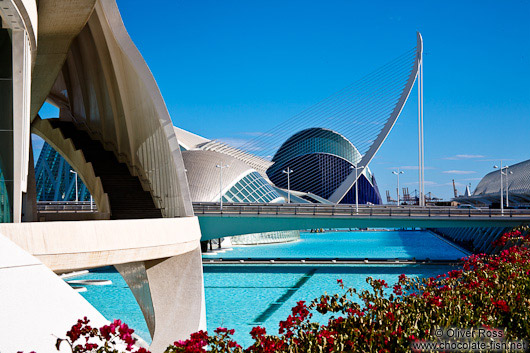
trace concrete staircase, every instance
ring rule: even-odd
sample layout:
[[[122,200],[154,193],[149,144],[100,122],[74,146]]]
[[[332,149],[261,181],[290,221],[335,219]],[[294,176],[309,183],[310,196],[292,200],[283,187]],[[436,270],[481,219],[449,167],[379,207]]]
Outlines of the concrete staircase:
[[[60,129],[65,138],[70,138],[74,144],[76,149],[81,150],[85,157],[86,161],[92,163],[95,175],[101,179],[102,185],[104,190],[108,195],[111,213],[110,219],[130,219],[153,218],[162,218],[162,214],[160,209],[156,208],[150,193],[143,190],[140,180],[135,176],[131,175],[126,164],[119,162],[113,152],[105,150],[100,141],[91,139],[87,132],[77,129],[76,125],[73,123],[56,119],[48,119],[54,128]]]

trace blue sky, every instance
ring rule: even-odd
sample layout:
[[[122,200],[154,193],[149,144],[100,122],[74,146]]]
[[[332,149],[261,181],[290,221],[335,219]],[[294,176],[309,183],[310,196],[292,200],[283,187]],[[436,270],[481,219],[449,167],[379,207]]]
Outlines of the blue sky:
[[[175,125],[209,138],[219,138],[239,142],[249,139],[252,133],[266,131],[304,109],[362,77],[415,45],[415,32],[420,30],[424,39],[424,103],[426,190],[445,199],[452,196],[451,179],[455,179],[460,192],[470,182],[473,188],[501,157],[513,164],[530,158],[528,146],[530,115],[530,1],[353,1],[339,0],[317,1],[152,1],[147,4],[136,0],[117,0],[126,28],[155,76]],[[417,187],[417,99],[415,88],[396,125],[370,166],[374,172],[382,194],[388,189],[395,190],[395,178],[391,173],[392,168],[400,167],[406,171],[400,182],[412,190]]]

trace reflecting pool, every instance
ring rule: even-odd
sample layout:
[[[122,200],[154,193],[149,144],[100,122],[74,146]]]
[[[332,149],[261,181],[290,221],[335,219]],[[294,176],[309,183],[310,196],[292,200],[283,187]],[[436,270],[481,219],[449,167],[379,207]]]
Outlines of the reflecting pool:
[[[252,326],[259,325],[265,327],[269,333],[277,333],[279,321],[285,319],[297,301],[304,300],[308,302],[324,293],[342,293],[336,279],[342,279],[345,285],[361,289],[367,289],[366,277],[382,278],[390,284],[396,282],[399,275],[403,273],[409,276],[429,277],[451,270],[452,266],[391,264],[385,265],[306,265],[302,264],[290,265],[254,265],[246,264],[230,265],[206,264],[204,269],[207,321],[209,331],[221,326],[236,329],[235,339],[245,346],[251,342],[249,332]],[[348,232],[302,233],[300,241],[290,243],[240,247],[215,256],[224,258],[301,258],[406,258],[446,260],[455,260],[465,256],[463,252],[429,232],[395,231],[375,232]],[[140,310],[125,282],[112,266],[94,270],[78,279],[110,279],[114,283],[109,286],[87,286],[87,292],[80,293],[109,319],[119,318],[131,325],[142,338],[150,342],[148,330]]]

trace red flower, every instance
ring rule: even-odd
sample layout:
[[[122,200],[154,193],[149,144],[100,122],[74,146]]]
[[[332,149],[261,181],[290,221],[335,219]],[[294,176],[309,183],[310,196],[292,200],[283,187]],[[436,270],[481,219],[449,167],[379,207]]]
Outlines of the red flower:
[[[227,328],[219,327],[213,331],[218,334],[221,333],[225,333],[229,330]]]
[[[506,312],[510,312],[510,309],[505,300],[500,300],[494,301],[491,297],[490,300],[494,306],[502,311]]]
[[[250,332],[252,338],[255,339],[263,336],[266,335],[266,329],[262,327],[258,326],[255,327],[254,326]]]

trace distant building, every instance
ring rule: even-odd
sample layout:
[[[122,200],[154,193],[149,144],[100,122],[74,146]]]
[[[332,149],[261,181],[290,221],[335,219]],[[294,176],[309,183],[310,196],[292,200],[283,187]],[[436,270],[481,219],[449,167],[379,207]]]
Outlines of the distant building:
[[[237,158],[233,156],[238,149],[218,144],[214,145],[225,153],[215,150],[203,150],[204,146],[211,148],[214,146],[203,141],[199,138],[195,139],[184,130],[176,133],[182,141],[189,142],[184,147],[181,143],[182,155],[187,174],[191,197],[193,202],[219,202],[222,197],[223,202],[246,203],[286,203],[285,197],[261,174],[242,160],[253,159],[248,156]],[[231,237],[232,244],[248,245],[291,241],[299,239],[300,235],[299,231],[278,231],[274,232],[260,233]],[[221,184],[221,172],[219,166],[223,166]],[[194,142],[201,142],[199,146]],[[189,139],[182,135],[188,135]]]
[[[509,206],[517,207],[522,205],[526,206],[530,205],[530,159],[507,167],[508,174],[503,176],[503,197],[505,207],[506,205],[506,190],[508,190],[508,202]],[[480,206],[500,206],[500,187],[501,189],[500,178],[501,175],[499,170],[495,170],[484,176],[477,186],[472,195],[468,196],[461,196],[453,199],[461,203],[472,204]]]
[[[283,170],[289,168],[294,171],[290,176],[290,189],[302,192],[311,193],[327,200],[349,175],[356,172],[352,167],[361,161],[362,156],[353,144],[342,135],[332,130],[321,128],[310,128],[296,133],[283,143],[271,160],[275,163],[267,170],[267,175],[276,186],[285,190],[288,186],[287,178]],[[369,168],[365,168],[358,179],[359,203],[364,204],[368,203],[381,204],[382,200],[374,177]],[[355,187],[352,187],[340,203],[350,204],[355,203]]]
[[[219,202],[221,195],[223,202],[260,203],[283,203],[286,201],[266,179],[259,173],[247,164],[229,155],[220,152],[205,150],[192,150],[188,151],[182,151],[182,154],[187,173],[191,197],[194,202]],[[228,166],[222,169],[222,184],[220,184],[220,171],[217,165]]]
[[[76,177],[77,176],[78,198],[79,201],[86,201],[90,200],[90,193],[80,177],[75,174],[71,172],[73,169],[64,158],[47,143],[45,143],[40,153],[35,169],[37,201],[75,201]]]

